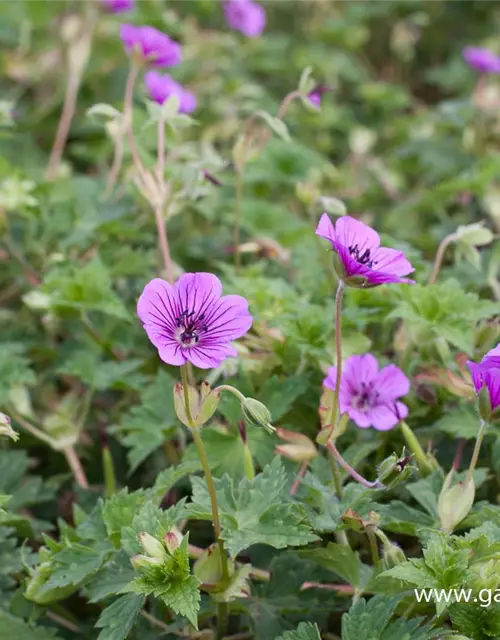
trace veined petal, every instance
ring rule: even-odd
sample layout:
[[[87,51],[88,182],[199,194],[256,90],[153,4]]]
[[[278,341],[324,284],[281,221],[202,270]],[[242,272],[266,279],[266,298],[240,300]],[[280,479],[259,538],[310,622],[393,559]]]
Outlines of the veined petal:
[[[186,273],[178,280],[174,286],[175,291],[178,298],[179,314],[183,311],[187,311],[196,317],[211,311],[213,305],[219,301],[222,291],[222,286],[220,281],[214,274],[199,272],[201,273]]]
[[[490,398],[491,409],[494,410],[500,405],[500,369],[491,369],[483,373],[483,377],[484,383],[488,390]]]
[[[391,429],[404,417],[397,411],[395,406],[381,404],[373,407],[368,413],[372,426],[379,431],[386,431]],[[398,404],[400,405],[406,409],[406,406],[401,403]]]
[[[147,284],[138,300],[137,307],[137,313],[151,342],[158,348],[162,346],[168,341],[174,339],[176,311],[176,298],[173,287],[167,282],[159,278],[156,278]]]
[[[358,246],[359,254],[368,249],[373,250],[380,246],[380,238],[377,232],[364,223],[349,216],[343,216],[338,219],[335,224],[335,240],[346,248]]]
[[[372,425],[367,413],[361,411],[351,406],[349,406],[346,410],[351,420],[352,420],[356,423],[358,427],[363,428],[368,428]]]
[[[481,365],[472,361],[467,361],[467,365],[470,371],[472,378],[473,383],[476,393],[479,393],[483,385],[482,372]]]
[[[343,382],[344,381],[354,388],[359,389],[363,383],[366,384],[373,381],[377,376],[378,370],[378,364],[376,358],[371,354],[367,353],[360,355],[354,355],[348,358],[345,362],[342,374]]]
[[[237,295],[229,295],[221,298],[205,315],[205,322],[207,329],[201,340],[200,345],[220,343],[226,343],[237,339],[246,333],[252,325],[253,319],[248,310],[248,303],[246,299]]]
[[[414,271],[414,269],[409,261],[405,257],[403,252],[388,248],[380,247],[372,253],[373,265],[373,270],[395,275],[400,276],[405,276]]]
[[[229,357],[235,357],[238,355],[236,350],[231,345],[225,344],[219,344],[212,346],[200,345],[184,350],[184,353],[187,359],[195,366],[202,369],[216,368],[220,365],[222,361]]]
[[[334,227],[329,217],[326,213],[323,213],[318,223],[315,234],[330,241],[333,245],[336,240]]]
[[[158,351],[160,359],[167,364],[175,366],[180,366],[186,363],[187,359],[183,351],[184,351],[176,341],[171,340],[166,342],[161,346],[158,347]]]
[[[400,368],[391,364],[381,369],[375,382],[375,387],[379,395],[380,399],[384,401],[389,400],[394,400],[407,394],[410,389],[410,381]]]
[[[500,358],[500,344],[488,352],[487,353],[483,359],[491,357],[495,357],[495,356]]]

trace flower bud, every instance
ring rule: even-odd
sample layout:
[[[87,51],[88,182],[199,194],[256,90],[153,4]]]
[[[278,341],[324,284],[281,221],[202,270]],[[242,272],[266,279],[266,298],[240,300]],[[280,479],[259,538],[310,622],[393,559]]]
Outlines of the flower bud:
[[[445,480],[438,501],[438,512],[442,530],[447,533],[452,533],[456,527],[469,513],[473,505],[475,496],[475,485],[472,479],[468,482],[459,482],[451,487],[454,472],[452,469]]]
[[[403,421],[399,424],[407,445],[417,461],[417,465],[421,475],[426,476],[431,474],[435,470],[440,467],[432,454],[426,454],[423,450],[416,436],[407,424]]]
[[[492,411],[490,393],[489,386],[483,385],[478,394],[478,408],[480,416],[488,425],[492,420]]]
[[[153,566],[162,566],[164,562],[162,559],[154,557],[147,556],[142,554],[137,554],[131,558],[131,563],[135,569],[139,569],[143,568],[145,569],[149,568]]]
[[[179,547],[182,541],[183,537],[180,531],[174,526],[170,531],[167,532],[163,538],[163,541],[168,550],[170,554],[173,554],[175,550]]]
[[[11,426],[11,422],[9,417],[5,413],[0,412],[0,435],[6,436],[11,438],[12,440],[17,441],[19,437],[18,433],[13,430]]]
[[[278,445],[275,449],[275,452],[296,462],[308,462],[318,455],[316,448],[313,442],[304,434],[286,430],[282,428],[278,428],[276,431],[277,435],[283,440],[291,444]]]
[[[415,468],[413,465],[409,464],[411,460],[411,456],[403,456],[400,458],[394,453],[380,464],[378,479],[380,483],[388,489],[392,489],[398,484],[407,480],[413,472]]]
[[[186,402],[184,390],[182,383],[177,383],[174,387],[174,405],[177,416],[182,423],[189,428],[203,426],[212,417],[216,410],[220,399],[220,392],[217,390],[212,390],[208,382],[204,381],[200,386],[200,391],[190,386],[188,388],[188,400],[191,417],[191,423],[188,419],[186,408]]]
[[[153,536],[146,532],[141,532],[138,536],[138,540],[146,554],[153,558],[157,558],[163,561],[166,557],[166,552],[163,544]]]
[[[270,433],[274,432],[275,430],[271,423],[272,419],[271,413],[264,404],[253,398],[246,398],[241,404],[242,413],[245,419],[251,425],[263,427]]]
[[[382,557],[385,568],[389,569],[401,563],[406,561],[406,557],[404,552],[398,545],[388,540],[386,544],[385,542],[383,546]]]
[[[203,583],[205,587],[210,585],[215,588],[222,578],[222,572],[220,551],[220,547],[215,543],[206,548],[193,565],[193,574]]]

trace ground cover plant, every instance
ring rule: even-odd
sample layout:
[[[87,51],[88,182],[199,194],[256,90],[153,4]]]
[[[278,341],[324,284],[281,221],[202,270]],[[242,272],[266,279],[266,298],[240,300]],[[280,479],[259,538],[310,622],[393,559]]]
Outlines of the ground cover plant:
[[[0,638],[19,640],[191,638],[209,640],[488,640],[500,638],[500,241],[500,77],[499,6],[484,2],[359,1],[145,0],[6,0],[0,4],[0,324]]]

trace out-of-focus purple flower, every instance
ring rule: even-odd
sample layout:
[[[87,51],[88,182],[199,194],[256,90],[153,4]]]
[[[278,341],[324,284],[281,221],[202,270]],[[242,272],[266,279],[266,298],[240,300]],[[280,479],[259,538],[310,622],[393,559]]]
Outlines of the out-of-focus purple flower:
[[[497,347],[489,351],[478,364],[468,360],[467,364],[471,373],[473,383],[475,390],[478,395],[485,387],[489,401],[489,412],[492,413],[500,407],[500,343]],[[483,416],[484,419],[489,418],[489,416]]]
[[[478,47],[468,46],[463,49],[463,56],[467,63],[476,70],[483,73],[493,73],[497,74],[500,73],[500,56],[497,55],[492,51],[486,48]]]
[[[321,85],[317,85],[312,91],[307,94],[307,97],[312,104],[318,109],[321,107],[322,96],[327,93],[333,90],[327,86]]]
[[[113,13],[122,13],[130,11],[134,9],[135,4],[134,0],[101,0],[103,5],[105,9]]]
[[[154,71],[150,71],[145,74],[145,85],[152,99],[159,104],[162,104],[172,96],[176,96],[179,100],[179,111],[182,113],[192,113],[196,108],[196,98],[194,94],[186,89],[169,75],[164,74]]]
[[[403,252],[388,248],[380,247],[380,239],[377,232],[365,224],[349,216],[340,217],[333,226],[328,214],[324,213],[321,217],[316,230],[316,234],[329,240],[338,257],[336,268],[339,275],[348,286],[372,287],[388,283],[412,283],[413,281],[403,277],[414,271],[413,267],[405,257]]]
[[[136,26],[128,24],[122,24],[120,30],[120,37],[128,53],[139,55],[142,60],[158,67],[165,67],[174,66],[180,63],[182,59],[182,50],[180,45],[165,34],[153,27],[147,26]]]
[[[261,35],[266,25],[266,13],[264,8],[251,0],[225,0],[223,7],[226,20],[230,27],[242,33],[248,37],[257,37]]]
[[[161,279],[157,278],[148,283],[138,301],[137,308],[138,315],[150,340],[158,350],[160,358],[167,364],[181,366],[188,361],[201,369],[216,368],[227,358],[236,356],[237,352],[230,343],[244,335],[252,325],[253,319],[248,310],[248,301],[239,295],[228,295],[221,297],[222,285],[217,277],[209,273],[186,273],[173,286]]]
[[[389,430],[408,415],[408,407],[397,399],[409,393],[410,382],[403,372],[396,365],[388,365],[379,371],[376,358],[370,354],[352,356],[346,360],[343,368],[339,393],[339,403],[341,413],[347,413],[352,420],[361,428],[373,427],[380,431]],[[322,384],[335,391],[336,377],[336,367],[330,367]]]

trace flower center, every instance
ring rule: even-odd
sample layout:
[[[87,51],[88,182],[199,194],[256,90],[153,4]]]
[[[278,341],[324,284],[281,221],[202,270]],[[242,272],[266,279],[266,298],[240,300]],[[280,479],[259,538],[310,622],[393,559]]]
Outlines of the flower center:
[[[176,326],[175,337],[176,339],[182,347],[190,347],[198,344],[201,334],[207,331],[207,327],[204,321],[204,315],[203,313],[196,317],[193,311],[183,310],[176,320]]]
[[[375,262],[371,257],[371,250],[368,248],[361,252],[359,247],[357,244],[349,247],[349,253],[357,262],[370,268],[372,268]]]
[[[374,390],[373,385],[370,383],[361,382],[361,388],[353,395],[352,402],[352,407],[362,412],[366,412],[370,410],[377,402],[379,394],[378,392]]]

